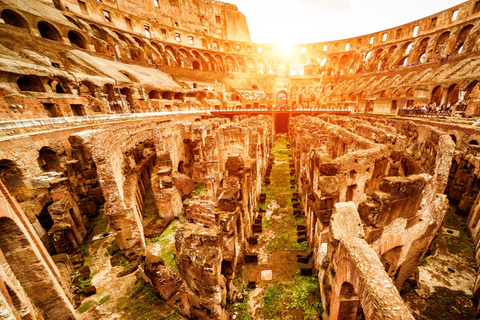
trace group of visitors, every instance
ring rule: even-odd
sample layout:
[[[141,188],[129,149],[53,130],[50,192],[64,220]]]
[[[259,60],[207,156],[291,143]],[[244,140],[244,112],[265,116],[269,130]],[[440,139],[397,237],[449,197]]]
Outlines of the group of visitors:
[[[450,116],[456,112],[461,112],[465,111],[469,101],[468,102],[464,101],[459,101],[454,104],[449,103],[446,105],[438,105],[434,102],[430,104],[419,104],[407,106],[403,106],[403,114],[410,115],[422,115],[427,114],[441,116],[439,115],[446,116]]]

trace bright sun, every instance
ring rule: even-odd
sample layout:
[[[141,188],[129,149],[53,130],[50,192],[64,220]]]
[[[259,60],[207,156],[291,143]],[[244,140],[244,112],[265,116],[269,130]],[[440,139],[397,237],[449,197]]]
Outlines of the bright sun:
[[[285,42],[280,44],[279,43],[279,47],[282,52],[286,54],[289,54],[294,46],[294,44],[293,43]]]

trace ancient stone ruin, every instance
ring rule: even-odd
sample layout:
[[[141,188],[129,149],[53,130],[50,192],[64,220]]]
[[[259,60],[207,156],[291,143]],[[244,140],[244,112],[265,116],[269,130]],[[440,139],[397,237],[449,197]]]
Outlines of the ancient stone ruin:
[[[476,319],[480,296],[480,145],[480,1],[472,0],[398,27],[348,39],[295,46],[289,56],[281,52],[277,44],[252,43],[245,18],[235,5],[218,1],[106,0],[0,0],[0,320],[126,319],[320,319],[324,320],[421,319]]]

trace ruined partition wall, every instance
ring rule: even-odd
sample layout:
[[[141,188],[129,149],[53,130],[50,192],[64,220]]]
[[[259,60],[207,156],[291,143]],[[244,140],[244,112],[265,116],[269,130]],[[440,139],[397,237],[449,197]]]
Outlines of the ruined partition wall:
[[[358,210],[364,234],[364,240],[380,260],[395,286],[400,289],[404,281],[414,273],[420,259],[426,251],[442,222],[449,203],[443,193],[448,178],[445,174],[450,166],[454,145],[449,135],[424,125],[418,130],[423,132],[416,145],[411,138],[398,134],[394,128],[387,126],[373,126],[366,121],[341,117],[301,117],[291,119],[290,136],[299,189],[306,218],[309,240],[313,248],[316,266],[318,270],[327,314],[330,300],[335,298],[337,282],[326,273],[331,262],[329,233],[331,229],[331,217],[335,203],[352,201]],[[431,149],[432,143],[442,148]]]
[[[233,281],[237,264],[242,262],[253,222],[257,214],[257,205],[274,135],[274,120],[266,115],[253,118],[239,117],[231,121],[225,118],[200,119],[195,117],[162,122],[150,121],[113,128],[76,133],[69,138],[75,146],[88,149],[96,165],[98,176],[106,203],[106,212],[123,254],[130,260],[145,255],[145,237],[152,231],[148,225],[144,225],[142,213],[145,190],[151,185],[158,210],[157,224],[166,225],[174,219],[180,219],[176,233],[176,260],[180,277],[173,276],[167,280],[177,283],[173,295],[167,294],[160,288],[156,288],[161,295],[175,301],[172,305],[185,315],[190,317],[223,319],[227,294],[232,296],[236,290]],[[161,274],[149,263],[146,273],[153,277],[152,283],[160,283],[154,279]],[[192,198],[188,195],[192,192],[194,182],[204,186],[204,191]]]

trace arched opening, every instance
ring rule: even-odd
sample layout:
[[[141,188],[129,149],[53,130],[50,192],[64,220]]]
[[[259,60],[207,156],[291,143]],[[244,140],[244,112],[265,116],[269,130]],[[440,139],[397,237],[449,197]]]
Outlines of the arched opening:
[[[36,307],[40,308],[48,319],[74,319],[74,316],[68,308],[59,290],[59,286],[55,284],[55,278],[48,272],[44,263],[40,260],[27,237],[17,224],[11,218],[0,217],[0,248],[10,268],[18,280],[30,299],[32,299]]]
[[[128,106],[131,107],[132,104],[133,106],[133,99],[132,94],[130,88],[127,88],[125,87],[120,90],[121,95],[125,97]]]
[[[276,103],[277,107],[287,107],[288,102],[287,97],[287,93],[283,90],[277,93],[276,99]]]
[[[160,92],[156,91],[157,90],[153,90],[151,91],[150,91],[149,95],[149,99],[161,99],[161,95]]]
[[[425,62],[426,51],[430,38],[428,37],[423,39],[422,39],[417,48],[417,57],[418,57],[416,62],[420,62],[421,63]]]
[[[438,107],[441,103],[441,101],[443,93],[443,88],[440,86],[438,86],[433,89],[432,94],[431,103],[435,103]]]
[[[347,282],[344,282],[341,287],[340,291],[339,300],[339,306],[338,315],[337,319],[348,320],[352,319],[357,319],[357,316],[359,304],[359,300],[354,288],[353,285]]]
[[[397,246],[382,254],[380,258],[381,261],[384,266],[385,270],[389,275],[390,277],[394,276],[399,266],[398,267],[398,262],[403,246]]]
[[[290,75],[292,76],[296,76],[297,75],[297,71],[295,69],[291,69],[290,71]]]
[[[449,136],[451,137],[453,142],[454,142],[455,145],[457,141],[457,140],[456,136],[452,134]]]
[[[59,159],[55,151],[49,147],[42,147],[39,152],[39,156],[37,160],[39,164],[39,165],[44,172],[56,171],[57,172],[63,172],[63,168],[61,167]]]
[[[23,180],[23,176],[20,170],[13,161],[5,159],[0,160],[0,179],[8,190],[11,195],[15,197],[18,202],[23,202],[29,198],[29,193],[25,185]]]
[[[175,100],[179,100],[183,101],[184,100],[183,93],[179,92],[178,92],[174,94],[174,98]]]
[[[82,83],[81,81],[79,89],[79,95],[86,96],[90,96],[95,97],[94,93],[95,91],[93,87],[90,83]]]
[[[107,41],[104,31],[95,25],[90,25],[90,26],[92,30],[93,36],[97,38],[102,40]]]
[[[478,141],[474,140],[470,140],[472,141],[469,141],[469,145],[473,145],[478,146],[479,145]]]
[[[167,92],[163,92],[162,95],[162,99],[169,100],[173,100],[173,98],[174,94],[171,92],[165,91]]]
[[[200,70],[201,69],[200,67],[200,63],[197,61],[193,61],[192,66],[192,68],[196,70]]]
[[[65,92],[65,91],[60,83],[57,83],[55,87],[55,89],[56,93],[60,93],[64,94]]]
[[[473,27],[473,25],[468,25],[464,27],[463,27],[459,33],[455,46],[455,51],[453,51],[457,54],[460,54],[465,51],[463,49],[465,42]]]
[[[84,49],[86,49],[85,41],[83,39],[77,32],[73,31],[69,31],[68,33],[68,37],[72,46],[77,47]]]
[[[40,33],[42,37],[48,39],[56,41],[60,41],[62,39],[61,38],[57,30],[50,24],[46,22],[42,21],[40,21],[37,26]]]
[[[437,56],[442,56],[446,54],[446,44],[448,40],[450,37],[450,33],[451,32],[447,31],[443,33],[438,37],[437,43],[435,48],[435,52]]]
[[[54,223],[54,222],[48,211],[48,207],[54,202],[49,202],[43,207],[41,212],[40,213],[37,218],[39,223],[45,231],[45,232],[41,238],[41,240],[43,244],[51,256],[52,255],[56,253],[56,252],[55,248],[53,244],[52,238],[48,235],[48,231],[53,227]]]
[[[455,104],[458,100],[459,91],[459,87],[457,84],[453,84],[448,88],[447,99],[447,104],[451,104],[451,105]]]
[[[28,29],[28,24],[26,20],[19,14],[14,11],[6,9],[1,12],[1,18],[4,20],[5,24],[6,24],[29,30]]]
[[[22,76],[24,77],[20,77],[17,81],[17,85],[21,91],[42,92],[46,92],[45,88],[43,84],[38,76]]]

